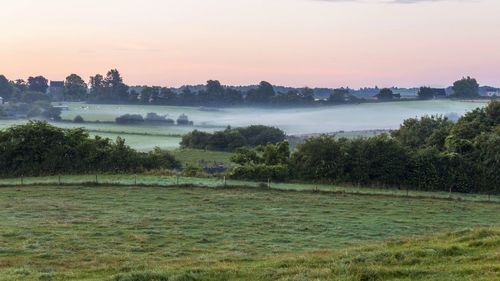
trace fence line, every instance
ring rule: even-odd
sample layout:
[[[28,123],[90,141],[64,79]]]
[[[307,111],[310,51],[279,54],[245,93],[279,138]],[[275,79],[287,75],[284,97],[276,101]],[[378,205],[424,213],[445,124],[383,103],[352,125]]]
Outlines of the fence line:
[[[343,194],[371,195],[392,196],[415,198],[427,198],[491,202],[500,203],[500,196],[494,195],[450,193],[446,192],[431,192],[417,191],[409,189],[391,189],[375,188],[356,186],[351,187],[347,186],[324,185],[318,184],[282,183],[277,183],[273,182],[269,179],[265,182],[256,182],[235,180],[227,178],[226,176],[218,178],[207,178],[185,177],[177,175],[170,176],[152,175],[120,175],[97,174],[93,175],[63,175],[43,177],[26,177],[22,176],[18,178],[0,179],[0,187],[17,186],[56,185],[62,186],[67,185],[88,185],[103,186],[107,185],[118,186],[137,186],[166,187],[185,186],[218,188],[231,187],[265,188],[274,190],[293,191],[325,192]]]

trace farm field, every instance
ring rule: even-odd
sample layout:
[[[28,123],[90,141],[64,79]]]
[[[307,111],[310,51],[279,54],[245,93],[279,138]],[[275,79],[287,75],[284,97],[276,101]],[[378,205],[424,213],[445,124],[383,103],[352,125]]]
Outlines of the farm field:
[[[275,126],[280,128],[289,134],[300,134],[327,133],[341,131],[373,130],[380,129],[396,129],[404,119],[425,115],[438,114],[446,115],[451,113],[462,114],[473,109],[486,105],[486,103],[444,100],[432,100],[430,101],[413,101],[359,104],[323,107],[279,109],[275,108],[226,108],[215,111],[204,111],[194,107],[158,106],[130,105],[98,105],[78,103],[67,103],[70,111],[64,111],[62,115],[63,119],[73,119],[76,115],[80,115],[86,120],[114,121],[115,118],[123,114],[140,114],[145,115],[151,111],[162,115],[167,115],[175,119],[181,114],[186,114],[197,126],[223,128],[227,126],[239,127],[257,124]]]
[[[312,280],[330,280],[337,276],[349,280],[462,280],[473,275],[475,280],[493,280],[498,277],[499,221],[498,204],[477,202],[371,196],[365,196],[241,189],[116,187],[67,187],[40,186],[5,188],[0,191],[0,280]],[[451,235],[417,239],[399,239],[402,236],[418,236],[438,232],[456,232]],[[389,239],[397,239],[387,244],[378,244]],[[448,260],[447,265],[437,261]],[[476,227],[480,230],[465,230]]]
[[[228,126],[238,127],[259,124],[279,127],[289,134],[303,135],[338,132],[339,137],[373,136],[379,129],[384,130],[397,128],[403,120],[412,117],[433,114],[448,114],[452,113],[461,114],[472,109],[485,105],[485,103],[453,101],[447,100],[437,100],[433,101],[419,101],[347,105],[328,107],[300,108],[288,109],[236,108],[221,109],[217,111],[204,111],[194,107],[127,105],[99,105],[80,103],[65,103],[70,109],[62,112],[62,119],[71,120],[79,114],[87,121],[113,122],[117,116],[128,113],[145,115],[150,112],[166,115],[175,120],[180,114],[187,114],[196,126],[180,127],[176,126],[128,125],[120,125],[109,123],[90,123],[76,124],[69,122],[58,122],[53,125],[66,128],[84,127],[92,134],[115,139],[119,136],[125,139],[131,147],[143,151],[147,151],[157,147],[165,149],[174,149],[179,147],[181,136],[195,129],[210,132],[223,129]],[[0,120],[0,129],[4,129],[13,125],[26,123],[26,120]]]
[[[170,150],[178,148],[183,134],[184,134],[194,129],[193,127],[181,127],[173,126],[169,127],[153,126],[122,125],[102,123],[100,124],[94,123],[76,124],[68,122],[52,122],[51,124],[58,127],[67,128],[78,128],[82,127],[86,129],[92,137],[96,135],[114,140],[118,137],[124,138],[129,146],[140,151],[149,151],[157,147]],[[16,125],[24,124],[28,122],[27,120],[0,120],[0,129],[4,129]],[[215,129],[204,128],[205,130],[210,131]]]
[[[4,178],[0,179],[0,187],[7,187],[61,185],[73,186],[88,185],[134,187],[132,186],[155,187],[175,187],[180,186],[210,188],[230,188],[269,189],[279,191],[316,192],[335,194],[340,194],[386,196],[413,198],[439,199],[465,201],[484,202],[493,202],[500,203],[500,196],[496,195],[440,192],[440,191],[433,192],[390,188],[362,187],[358,186],[304,183],[278,183],[272,182],[268,183],[251,181],[237,180],[227,178],[224,184],[224,177],[188,177],[180,175],[133,174],[103,174],[95,175],[89,174],[87,175],[70,175],[30,177]],[[190,160],[195,166],[197,162],[195,158],[191,159],[185,158],[183,163],[188,165]],[[223,158],[223,156],[219,155],[215,157]],[[209,156],[212,152],[207,152]]]
[[[79,186],[83,185],[92,186],[118,186],[129,187],[133,186],[156,187],[175,187],[180,186],[210,188],[247,188],[268,189],[280,191],[315,192],[317,193],[362,195],[385,196],[412,198],[439,199],[450,200],[500,203],[500,196],[496,195],[459,193],[457,192],[424,191],[387,188],[365,187],[360,186],[302,183],[278,183],[272,182],[268,183],[251,181],[237,180],[227,178],[224,184],[224,177],[188,177],[180,175],[171,175],[141,174],[137,175],[111,174],[106,174],[102,175],[71,175],[31,177],[4,178],[0,179],[0,187],[40,186],[54,185]],[[195,166],[197,162],[193,160]],[[188,158],[183,161],[189,161]]]

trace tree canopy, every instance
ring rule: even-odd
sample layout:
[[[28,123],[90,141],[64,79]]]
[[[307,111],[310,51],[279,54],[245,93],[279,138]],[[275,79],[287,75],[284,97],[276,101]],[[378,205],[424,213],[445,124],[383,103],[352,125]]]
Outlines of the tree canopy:
[[[76,74],[72,74],[67,77],[66,78],[64,84],[64,99],[68,101],[81,101],[86,100],[87,92],[87,85],[83,79],[79,76]]]
[[[48,80],[45,77],[41,76],[37,76],[35,77],[29,77],[28,80],[28,86],[29,90],[37,92],[46,93],[47,90],[49,86],[48,84]]]
[[[465,77],[460,80],[454,82],[453,87],[454,97],[463,98],[471,98],[478,97],[479,95],[479,85],[476,79],[469,77]]]

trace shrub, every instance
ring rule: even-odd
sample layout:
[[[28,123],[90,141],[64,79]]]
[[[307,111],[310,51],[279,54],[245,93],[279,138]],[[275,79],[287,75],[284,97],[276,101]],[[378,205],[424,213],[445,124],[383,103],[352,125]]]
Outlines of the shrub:
[[[78,115],[73,119],[74,124],[75,123],[84,123],[84,120],[82,116]]]
[[[116,118],[115,120],[117,124],[139,124],[144,122],[142,115],[136,114],[126,114]]]
[[[89,134],[83,129],[63,129],[52,126],[45,122],[30,122],[25,125],[14,126],[0,133],[0,175],[7,176],[31,175],[35,176],[68,173],[107,172],[134,172],[152,169],[172,169],[177,168],[181,165],[170,153],[157,149],[149,153],[137,152],[126,145],[124,140],[119,138],[114,142],[109,139],[100,137],[90,138]]]
[[[196,130],[182,137],[181,146],[185,148],[206,149],[220,151],[233,151],[239,148],[247,146],[254,147],[261,145],[272,144],[280,142],[284,140],[286,136],[284,132],[278,128],[263,126],[249,126],[249,127],[233,129],[229,128],[223,131],[218,131],[210,134],[210,133],[201,132]]]
[[[288,165],[281,164],[275,165],[256,164],[247,165],[236,167],[231,171],[231,178],[238,179],[245,179],[261,181],[273,180],[280,181],[286,181],[289,177],[289,170]]]
[[[194,165],[188,165],[182,172],[184,176],[190,177],[194,177],[203,175],[203,171],[202,168]]]

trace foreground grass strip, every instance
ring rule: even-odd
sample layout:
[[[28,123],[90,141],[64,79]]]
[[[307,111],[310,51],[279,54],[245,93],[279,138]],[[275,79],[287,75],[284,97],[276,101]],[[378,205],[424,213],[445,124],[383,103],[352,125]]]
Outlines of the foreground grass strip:
[[[65,187],[37,186],[39,187],[0,188],[0,280],[463,280],[495,280],[499,275],[500,219],[497,204],[374,196],[360,196],[318,193],[305,193],[242,189],[89,187]],[[419,238],[396,238],[448,231],[453,233]]]

